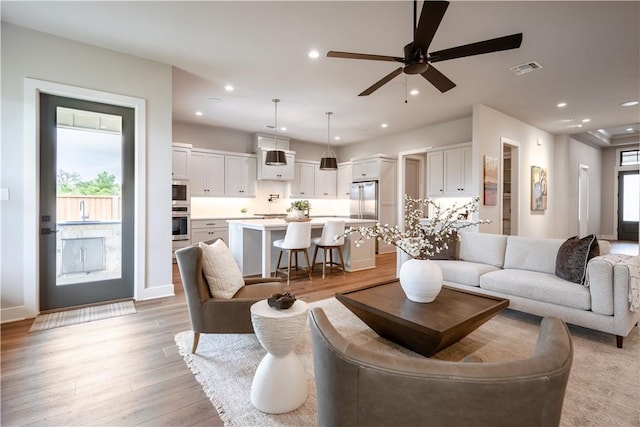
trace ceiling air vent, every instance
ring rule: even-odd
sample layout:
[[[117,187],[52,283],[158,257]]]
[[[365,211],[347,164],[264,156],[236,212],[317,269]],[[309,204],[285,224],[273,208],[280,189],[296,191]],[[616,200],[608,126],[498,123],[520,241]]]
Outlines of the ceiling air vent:
[[[541,64],[536,61],[532,61],[512,67],[510,69],[514,74],[519,75],[520,75],[533,71],[543,68]]]

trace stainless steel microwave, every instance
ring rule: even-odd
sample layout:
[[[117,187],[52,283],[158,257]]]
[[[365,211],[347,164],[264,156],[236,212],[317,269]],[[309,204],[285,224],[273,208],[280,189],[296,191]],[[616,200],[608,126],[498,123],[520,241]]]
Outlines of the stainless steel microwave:
[[[183,180],[173,180],[172,183],[172,205],[188,205],[190,202],[190,182]]]

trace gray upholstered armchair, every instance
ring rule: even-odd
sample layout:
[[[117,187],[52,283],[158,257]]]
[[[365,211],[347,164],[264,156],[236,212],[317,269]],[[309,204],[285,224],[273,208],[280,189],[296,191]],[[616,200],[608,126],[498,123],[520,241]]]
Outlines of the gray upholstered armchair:
[[[245,286],[238,291],[231,299],[220,299],[212,297],[202,270],[202,249],[196,246],[190,246],[176,251],[176,257],[182,282],[185,292],[194,338],[192,353],[195,353],[199,341],[200,333],[254,333],[250,313],[250,306],[257,301],[265,299],[274,293],[282,292],[282,284],[280,279],[266,278],[245,278]]]
[[[501,363],[478,363],[450,362],[401,356],[385,356],[351,343],[336,331],[321,308],[313,308],[310,313],[319,426],[494,426],[557,426],[560,420],[563,401],[573,356],[572,344],[566,325],[557,318],[543,318],[535,351],[531,358]]]

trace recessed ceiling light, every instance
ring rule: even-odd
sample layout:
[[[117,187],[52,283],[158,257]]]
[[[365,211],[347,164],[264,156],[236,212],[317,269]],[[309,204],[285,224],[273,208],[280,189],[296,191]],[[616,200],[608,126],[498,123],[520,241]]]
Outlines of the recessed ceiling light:
[[[577,126],[576,124],[576,127],[581,128],[584,126],[582,124],[578,124]]]
[[[586,118],[582,120],[583,123],[587,123],[591,121],[591,119],[587,118]]]
[[[310,50],[308,53],[309,58],[315,59],[319,57],[320,55],[318,50],[312,49],[314,50]]]
[[[629,132],[633,132],[635,130],[632,128],[627,128],[626,130]]]
[[[339,141],[341,139],[340,136],[336,136],[333,138],[337,141]]]
[[[566,118],[568,119],[562,119],[561,122],[566,123],[571,122],[574,120],[570,118]]]
[[[410,91],[410,95],[413,95],[414,96],[419,94],[419,91],[416,89],[414,89]]]
[[[562,108],[567,106],[567,103],[565,102],[561,102],[557,104],[558,109],[559,108]]]
[[[199,111],[196,111],[195,114],[197,116],[203,116],[203,112]]]
[[[279,129],[282,131],[287,131],[287,127],[284,127],[284,126]]]
[[[387,128],[388,126],[388,124],[386,123],[382,123],[381,126],[383,128]]]
[[[228,84],[225,86],[225,90],[228,92],[230,92],[234,91],[234,87],[230,84]]]
[[[640,101],[634,100],[632,101],[628,101],[621,104],[620,105],[624,107],[634,106],[640,104]]]

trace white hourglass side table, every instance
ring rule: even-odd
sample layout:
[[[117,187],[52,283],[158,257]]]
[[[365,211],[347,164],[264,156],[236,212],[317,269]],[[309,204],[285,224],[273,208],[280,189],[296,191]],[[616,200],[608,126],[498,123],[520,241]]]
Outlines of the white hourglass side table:
[[[293,350],[297,340],[304,330],[307,320],[308,306],[304,301],[298,300],[287,310],[277,310],[269,306],[266,299],[251,305],[250,312],[255,334],[267,353],[259,365],[254,376],[251,389],[251,402],[259,410],[266,413],[276,414],[288,412],[297,409],[306,401],[308,394],[308,387],[306,375],[303,365]]]

